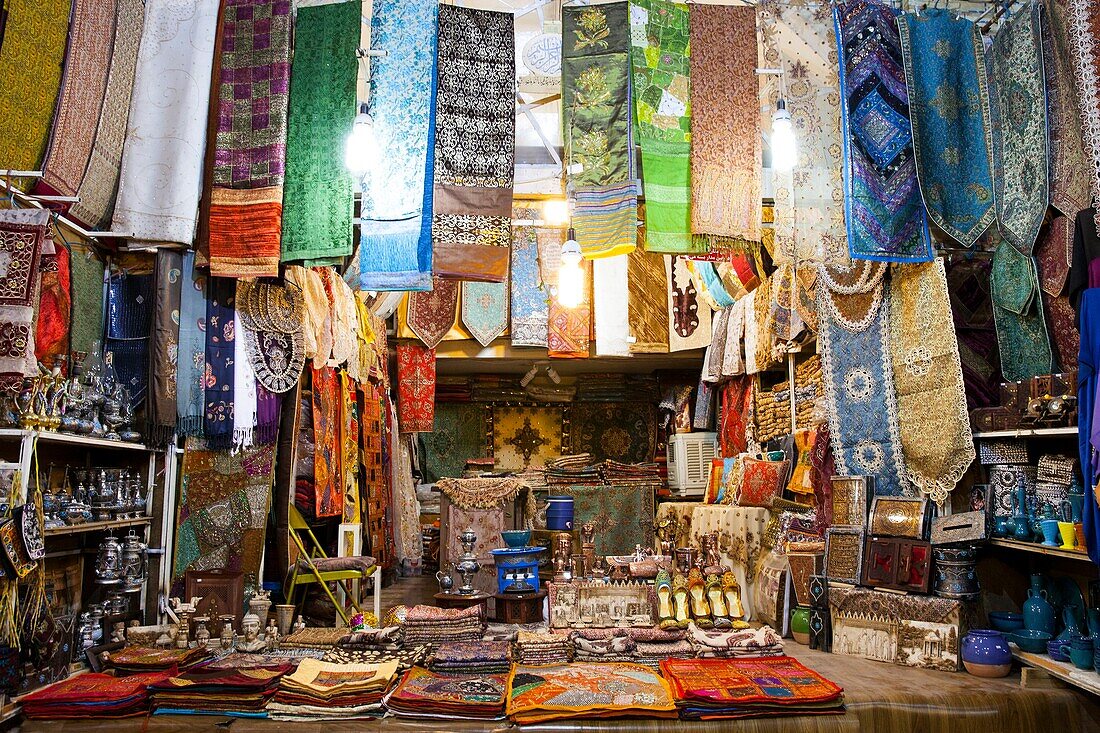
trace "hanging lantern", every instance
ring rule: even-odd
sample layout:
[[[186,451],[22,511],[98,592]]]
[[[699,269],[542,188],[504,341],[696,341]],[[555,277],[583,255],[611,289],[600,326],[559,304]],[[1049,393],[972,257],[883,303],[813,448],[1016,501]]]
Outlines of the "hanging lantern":
[[[134,530],[130,531],[121,549],[121,577],[123,584],[123,591],[129,593],[140,592],[147,578],[147,545],[140,540]]]

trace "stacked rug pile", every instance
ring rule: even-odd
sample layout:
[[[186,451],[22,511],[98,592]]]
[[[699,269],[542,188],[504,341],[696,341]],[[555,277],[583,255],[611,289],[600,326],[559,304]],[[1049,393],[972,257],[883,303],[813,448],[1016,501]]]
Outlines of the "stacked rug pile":
[[[129,646],[110,654],[106,663],[122,675],[127,675],[146,672],[169,672],[173,674],[185,671],[213,657],[212,651],[202,647],[187,649],[166,649]]]
[[[439,674],[421,667],[415,667],[404,674],[400,681],[385,699],[386,709],[400,717],[434,719],[453,719],[496,720],[504,717],[507,674],[486,675],[480,674]]]
[[[335,645],[347,635],[347,630],[343,628],[308,627],[294,632],[279,641],[280,648],[303,649],[327,649]]]
[[[397,664],[397,676],[401,674],[415,666],[423,665],[431,649],[430,645],[417,645],[398,649],[348,648],[338,646],[326,652],[323,657],[322,661],[339,664],[381,664],[387,662],[393,662]]]
[[[537,632],[519,631],[515,643],[515,660],[517,664],[530,665],[547,665],[566,664],[572,661],[573,645],[568,636]]]
[[[657,673],[645,666],[627,663],[607,664],[574,664],[552,666],[515,666],[509,678],[507,714],[518,724],[534,724],[569,718],[654,717],[671,718],[676,716],[676,707],[669,684]]]
[[[586,453],[559,457],[547,462],[545,472],[547,484],[551,486],[596,485],[601,484],[601,477],[599,467],[593,464],[593,455]]]
[[[404,624],[406,645],[435,644],[446,642],[481,640],[485,625],[481,606],[474,606],[464,609],[443,609],[432,606],[417,605],[408,610]]]
[[[293,664],[285,663],[277,666],[249,668],[201,669],[170,677],[150,686],[149,690],[155,714],[220,714],[236,717],[265,717],[267,704],[275,694],[281,678],[293,669]]]
[[[692,623],[689,627],[689,640],[695,651],[695,656],[702,658],[745,658],[779,656],[783,654],[783,641],[771,627],[765,625],[757,629],[744,629],[729,631],[704,630]]]
[[[747,659],[717,659],[667,660],[661,663],[661,671],[671,685],[681,719],[700,720],[828,714],[844,713],[843,689],[788,656]]]
[[[397,672],[397,663],[392,661],[379,664],[340,664],[309,659],[302,662],[294,673],[283,677],[274,698],[267,706],[269,717],[280,720],[299,720],[375,718],[383,715],[382,698]]]
[[[578,376],[576,400],[584,402],[620,402],[625,401],[656,402],[658,397],[658,383],[655,377],[650,376],[615,374],[589,374]]]
[[[646,665],[656,670],[661,660],[669,658],[690,658],[695,656],[695,649],[687,637],[687,632],[679,629],[665,630],[654,628],[606,628],[602,629],[583,629],[572,632],[571,637],[574,649],[574,662],[631,662]]]
[[[478,641],[476,642],[446,642],[436,645],[428,666],[431,671],[441,674],[481,674],[485,675],[504,674],[510,670],[512,660],[511,643],[507,641]]]
[[[22,712],[28,719],[118,718],[144,716],[149,710],[148,686],[163,681],[168,675],[162,672],[151,672],[119,677],[101,673],[89,673],[72,677],[22,698]]]
[[[607,459],[599,466],[604,483],[608,485],[633,486],[641,485],[662,484],[662,479],[660,468],[657,463],[647,463],[629,464]]]
[[[625,634],[601,633],[606,632],[622,631],[614,629],[585,629],[572,633],[572,640],[574,648],[573,657],[576,662],[608,663],[633,661],[637,642]]]

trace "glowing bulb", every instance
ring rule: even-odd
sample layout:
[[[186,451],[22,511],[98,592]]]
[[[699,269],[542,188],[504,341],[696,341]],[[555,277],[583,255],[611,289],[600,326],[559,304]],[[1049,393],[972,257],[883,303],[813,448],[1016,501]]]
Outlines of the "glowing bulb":
[[[362,175],[370,171],[376,166],[378,153],[373,121],[364,104],[354,120],[352,131],[347,139],[345,147],[345,164],[349,171],[358,175]]]
[[[552,226],[560,226],[565,224],[569,218],[569,211],[567,201],[563,199],[547,199],[543,204],[543,219],[546,224]]]
[[[584,272],[581,266],[582,258],[581,249],[575,238],[574,230],[570,228],[567,241],[562,245],[561,258],[558,274],[557,299],[560,305],[570,309],[578,307],[583,302],[585,286]]]
[[[786,108],[785,100],[780,98],[777,103],[777,107],[772,119],[771,144],[771,152],[772,168],[781,171],[789,171],[795,167],[798,159],[798,145],[790,113]]]

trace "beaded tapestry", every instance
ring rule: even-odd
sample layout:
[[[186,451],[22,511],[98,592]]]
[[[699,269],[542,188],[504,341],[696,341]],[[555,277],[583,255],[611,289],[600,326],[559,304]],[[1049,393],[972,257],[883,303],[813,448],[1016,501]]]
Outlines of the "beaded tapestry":
[[[568,451],[573,454],[590,453],[596,461],[611,459],[626,463],[639,463],[652,461],[656,442],[656,412],[652,404],[639,401],[618,403],[576,402],[569,407],[570,433],[570,443]]]
[[[529,466],[544,466],[547,461],[562,454],[562,407],[514,407],[496,406],[493,410],[492,441],[497,470],[521,471]]]
[[[1052,349],[1040,294],[1034,258],[1022,253],[1006,239],[998,248],[993,257],[990,282],[993,311],[1000,356],[1002,374],[1006,380],[1014,381],[1052,372],[1054,365]]]
[[[507,714],[520,725],[587,716],[604,717],[618,716],[672,718],[676,716],[674,699],[668,684],[658,673],[646,666],[629,663],[606,664],[589,663],[545,666],[515,665],[508,680]]]

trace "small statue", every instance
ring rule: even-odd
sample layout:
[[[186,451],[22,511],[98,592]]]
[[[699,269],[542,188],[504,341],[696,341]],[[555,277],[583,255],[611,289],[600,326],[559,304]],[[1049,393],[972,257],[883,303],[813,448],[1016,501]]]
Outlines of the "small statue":
[[[278,630],[274,620],[269,618],[264,635],[264,640],[267,651],[273,651],[278,648]]]
[[[181,616],[178,628],[178,633],[175,640],[175,646],[180,649],[185,649],[189,648],[190,636],[189,618],[186,614]]]
[[[596,529],[594,523],[590,521],[586,521],[581,526],[580,530],[582,547],[590,546],[594,545]]]
[[[112,628],[111,641],[116,643],[121,642],[125,642],[125,622],[115,622]]]
[[[206,648],[210,641],[210,633],[207,627],[208,617],[203,616],[195,617],[197,626],[195,634],[196,646],[199,648]]]
[[[249,653],[255,653],[265,651],[267,644],[265,639],[260,638],[260,622],[259,617],[255,614],[250,612],[243,617],[242,624],[242,628],[243,640],[238,642],[237,647],[238,651]]]
[[[555,571],[554,582],[568,582],[572,577],[570,570],[570,561],[573,554],[573,538],[571,534],[563,532],[556,535],[555,547],[553,559]]]
[[[299,615],[296,621],[293,625],[292,630],[292,634],[301,631],[305,630],[306,626],[303,616]]]
[[[713,532],[704,534],[700,537],[700,552],[696,563],[705,574],[718,574],[729,569],[722,564],[722,560],[718,548],[718,532]]]
[[[223,627],[220,634],[220,644],[222,649],[227,651],[232,648],[235,639],[235,635],[233,627],[233,616],[222,616]]]

